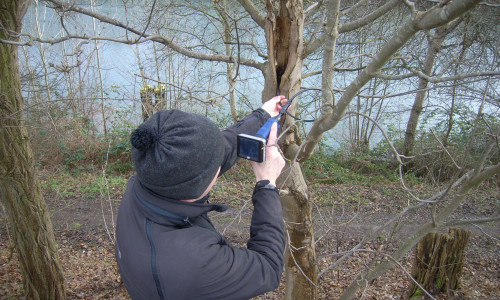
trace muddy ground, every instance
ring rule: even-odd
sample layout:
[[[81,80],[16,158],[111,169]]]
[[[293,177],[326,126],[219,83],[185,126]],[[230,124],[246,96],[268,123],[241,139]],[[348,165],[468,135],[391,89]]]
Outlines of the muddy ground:
[[[59,190],[49,183],[53,180],[53,175],[41,173],[45,197],[50,209],[69,299],[129,299],[118,272],[114,258],[113,223],[124,187],[124,181],[97,194],[79,190],[76,186],[73,192]],[[340,253],[353,248],[365,234],[392,217],[408,205],[409,197],[396,182],[360,185],[346,184],[314,184],[310,186],[311,198],[314,202],[314,215],[319,266],[323,269],[334,263]],[[500,299],[500,229],[498,223],[489,223],[478,226],[468,225],[463,227],[473,232],[466,250],[466,261],[461,282],[461,288],[452,295],[437,295],[436,299]],[[221,178],[212,193],[212,202],[222,202],[230,207],[226,212],[210,215],[220,232],[235,245],[244,246],[247,240],[251,206],[250,198],[252,186],[250,181],[238,180],[235,184],[234,178]],[[406,299],[410,280],[405,271],[411,272],[413,255],[410,251],[401,262],[401,266],[394,268],[383,276],[368,285],[357,295],[357,299]],[[4,225],[0,230],[0,299],[23,299],[22,282],[15,251],[10,246],[6,216],[1,211],[0,219]],[[342,263],[339,268],[327,272],[321,277],[318,291],[320,299],[336,299],[362,269],[366,267],[374,257],[373,253],[358,251]],[[377,234],[377,238],[363,245],[362,249],[391,251],[417,227],[430,219],[430,209],[423,209],[411,213],[401,219],[398,226],[392,226]],[[499,214],[500,198],[497,186],[491,185],[476,190],[454,214],[452,218],[471,219]],[[283,282],[279,289],[254,299],[282,299],[284,294]],[[429,187],[421,184],[412,187],[416,193],[424,197],[432,191]]]

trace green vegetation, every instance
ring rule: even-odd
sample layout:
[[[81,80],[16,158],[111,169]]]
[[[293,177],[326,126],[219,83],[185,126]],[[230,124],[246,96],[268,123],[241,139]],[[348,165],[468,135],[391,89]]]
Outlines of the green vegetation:
[[[328,154],[324,151],[318,151],[309,159],[303,165],[303,169],[308,182],[313,183],[331,184],[340,183],[346,183],[369,184],[379,182],[385,182],[397,180],[397,175],[396,170],[385,163],[381,162],[373,162],[368,154],[353,154],[346,156],[339,152],[332,154]]]
[[[77,174],[70,171],[61,172],[46,174],[42,174],[41,179],[41,185],[43,189],[60,197],[66,198],[69,197],[77,197],[94,198],[109,194],[119,196],[118,198],[120,198],[124,191],[128,178],[125,174],[119,175],[107,175],[106,179],[102,176],[102,172],[94,172],[82,171]]]

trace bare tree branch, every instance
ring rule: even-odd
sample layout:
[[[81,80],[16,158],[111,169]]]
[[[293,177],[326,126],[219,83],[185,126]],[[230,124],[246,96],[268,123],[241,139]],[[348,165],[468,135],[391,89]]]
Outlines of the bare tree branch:
[[[399,0],[393,0],[386,3],[382,6],[371,13],[357,20],[347,23],[341,24],[339,27],[339,33],[343,33],[352,31],[360,28],[374,21],[396,7],[400,2]]]
[[[441,227],[451,227],[464,225],[468,225],[472,224],[473,225],[478,224],[491,222],[500,221],[500,216],[495,216],[493,217],[482,218],[476,219],[470,219],[452,220],[445,222],[441,224]]]
[[[388,94],[371,95],[367,94],[363,94],[359,93],[354,96],[359,97],[366,98],[368,99],[373,98],[377,98],[384,99],[398,97],[407,95],[419,92],[420,91],[424,91],[437,89],[441,88],[452,87],[455,85],[437,85],[432,87],[428,87],[424,89],[418,89],[392,94],[388,93]],[[345,89],[333,88],[331,88],[330,91],[331,92],[345,93],[346,91]],[[466,83],[458,83],[458,85],[462,85]],[[474,82],[481,81],[479,80],[475,80]],[[467,82],[467,83],[471,83],[472,82]],[[302,87],[305,88],[309,88],[307,87]]]
[[[358,2],[353,4],[352,6],[347,8],[343,10],[342,9],[341,15],[347,15],[351,12],[366,4],[367,0],[359,0]]]
[[[446,195],[452,190],[461,185],[464,180],[469,179],[473,171],[470,171],[450,185],[447,189],[440,192],[427,199],[420,199],[414,195],[406,186],[402,177],[402,173],[400,173],[400,179],[403,187],[411,196],[419,202],[419,203],[413,206],[409,206],[389,220],[368,234],[352,249],[344,254],[340,259],[320,272],[318,277],[321,277],[324,273],[337,267],[341,262],[349,257],[352,253],[358,249],[365,243],[371,240],[375,237],[382,231],[411,211],[415,210],[429,204],[434,203]],[[399,157],[400,156],[395,148],[392,144],[385,132],[377,122],[370,117],[358,112],[347,112],[352,113],[360,114],[369,119],[380,129],[398,160],[402,167],[402,162]]]
[[[444,77],[437,77],[429,76],[419,71],[413,71],[410,73],[399,75],[395,75],[377,74],[373,77],[388,80],[401,80],[418,76],[419,77],[424,79],[432,83],[437,83],[449,81],[462,80],[473,77],[492,76],[496,76],[500,75],[500,71],[489,71],[475,72],[464,74],[460,74],[452,76]]]
[[[313,125],[305,140],[306,144],[299,157],[299,161],[303,161],[310,157],[324,132],[334,127],[341,119],[347,109],[348,105],[359,91],[386,63],[400,48],[404,46],[409,39],[415,35],[418,31],[437,27],[447,23],[478,4],[481,0],[456,0],[444,6],[435,7],[423,13],[418,15],[413,19],[407,21],[398,31],[381,49],[365,69],[360,72],[356,79],[352,81],[334,108],[333,113],[326,115],[322,115]]]
[[[323,32],[318,38],[315,34],[312,39],[304,42],[304,50],[301,57],[305,58],[315,51],[324,44],[326,40],[332,37],[337,35],[337,23],[339,10],[340,0],[328,0],[326,7],[327,11],[326,12],[328,16],[326,23],[322,26],[324,27]],[[332,31],[335,30],[335,32]]]
[[[321,79],[321,87],[324,91],[328,91],[332,88],[335,62],[334,61],[336,44],[338,35],[338,21],[340,6],[340,0],[330,0],[327,6],[329,12],[327,22],[332,25],[330,33],[327,40],[324,43],[323,52],[322,69],[323,71]],[[322,114],[330,113],[334,103],[333,94],[328,92],[323,92],[322,95]]]
[[[354,251],[348,251],[322,256],[324,257],[328,257],[337,256],[345,254],[351,254],[355,252],[364,252],[376,254],[381,255],[390,259],[391,260],[400,267],[407,276],[420,288],[431,298],[429,299],[436,299],[417,282],[413,277],[400,262],[390,255],[389,254],[378,251],[366,249],[357,249]]]
[[[452,161],[454,164],[458,169],[462,169],[462,167],[458,165],[452,156],[443,144],[439,139],[435,133],[433,129],[431,129],[431,132],[436,140],[439,144],[440,146],[445,152]]]
[[[250,17],[262,28],[266,27],[265,26],[265,18],[266,18],[265,14],[260,11],[259,10],[254,4],[252,1],[246,0],[238,0],[238,1],[245,9],[250,15]]]
[[[305,19],[306,19],[313,16],[322,8],[324,4],[323,0],[319,0],[321,1],[316,2],[311,5],[305,10],[304,9]]]
[[[369,14],[355,21],[343,24],[338,26],[338,33],[343,33],[355,30],[368,24],[379,18],[394,8],[401,1],[397,0],[391,0],[376,10]],[[315,51],[324,44],[326,40],[330,37],[332,29],[337,26],[332,19],[325,24],[324,25],[325,28],[323,33],[320,37],[314,38],[305,44],[304,52],[302,57],[306,57]],[[327,10],[327,14],[329,15],[338,13],[338,11]],[[329,7],[332,7],[331,3],[326,5]],[[331,1],[336,1],[334,0],[328,0]]]
[[[160,81],[147,76],[138,74],[133,74],[136,76],[144,78],[161,84],[165,84],[174,87],[183,91],[189,94],[189,97],[202,103],[208,105],[215,106],[214,101],[215,99],[224,97],[230,93],[228,92],[224,94],[220,95],[207,99],[201,99],[193,95],[193,91],[181,87],[177,85],[173,84],[169,82]]]
[[[42,40],[34,38],[32,40],[34,41],[50,43],[52,44],[71,39],[98,40],[105,40],[127,44],[136,44],[141,42],[152,41],[160,43],[185,56],[196,59],[210,61],[217,61],[229,63],[235,63],[237,59],[231,56],[211,54],[202,53],[194,51],[182,46],[165,36],[153,35],[145,34],[140,30],[104,15],[96,13],[78,6],[62,2],[58,0],[42,0],[48,3],[52,4],[52,8],[64,11],[71,11],[83,14],[96,19],[102,22],[124,29],[128,33],[132,33],[138,36],[134,39],[119,39],[107,37],[92,37],[76,35],[69,35],[52,41],[50,40]],[[254,60],[241,58],[239,62],[240,64],[256,68],[260,70],[264,69],[265,63],[260,63]]]
[[[400,248],[395,251],[392,255],[397,262],[409,251],[414,247],[416,243],[428,233],[438,227],[442,226],[444,220],[450,216],[453,211],[464,201],[465,197],[471,189],[478,186],[484,180],[496,174],[500,174],[500,164],[488,168],[471,178],[467,176],[469,180],[465,182],[460,190],[446,206],[442,208],[440,213],[436,215],[436,220],[428,222],[418,228],[413,234],[409,236]],[[369,281],[385,273],[393,266],[394,262],[383,262],[373,269],[368,271],[364,274],[359,275],[357,280],[353,281],[349,287],[345,290],[340,299],[351,299],[355,293],[360,287],[358,280],[363,278],[369,280]]]

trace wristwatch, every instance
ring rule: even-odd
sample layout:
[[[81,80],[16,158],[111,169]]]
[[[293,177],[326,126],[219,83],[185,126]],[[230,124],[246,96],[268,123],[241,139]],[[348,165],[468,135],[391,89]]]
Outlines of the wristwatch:
[[[256,191],[261,189],[265,189],[274,190],[278,192],[278,190],[276,186],[272,184],[271,184],[269,180],[262,180],[257,182],[254,190]]]

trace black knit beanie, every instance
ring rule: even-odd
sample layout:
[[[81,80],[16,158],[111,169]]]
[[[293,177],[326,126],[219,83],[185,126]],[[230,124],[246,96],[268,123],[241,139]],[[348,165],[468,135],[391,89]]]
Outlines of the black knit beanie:
[[[199,115],[178,110],[164,110],[156,113],[149,119],[140,125],[131,135],[132,159],[139,181],[147,188],[156,193],[171,199],[182,200],[195,199],[201,196],[213,179],[222,163],[224,152],[224,143],[222,134],[218,127],[207,118]]]

